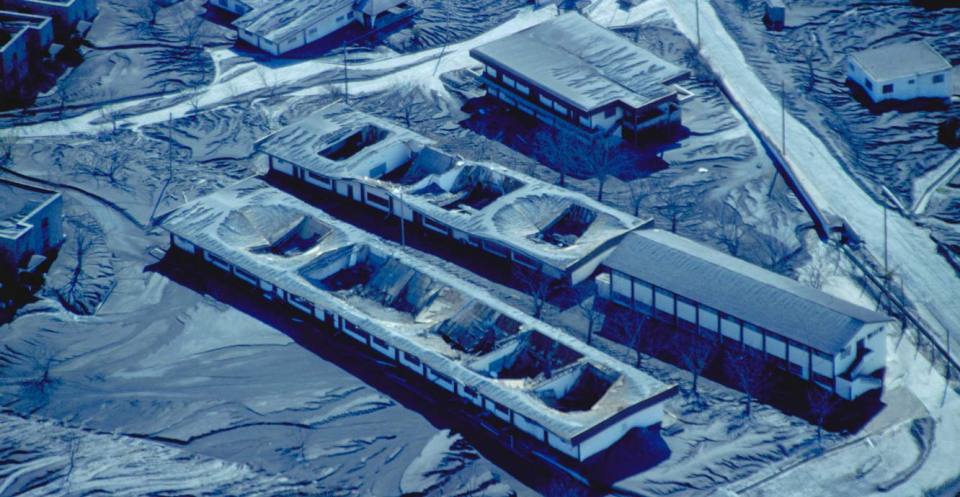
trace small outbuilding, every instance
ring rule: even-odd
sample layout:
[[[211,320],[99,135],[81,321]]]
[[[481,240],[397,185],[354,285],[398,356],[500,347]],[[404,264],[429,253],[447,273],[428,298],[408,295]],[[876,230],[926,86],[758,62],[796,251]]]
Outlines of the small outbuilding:
[[[778,31],[784,28],[786,21],[786,6],[783,0],[765,0],[765,12],[763,20],[769,29]]]
[[[952,92],[951,74],[952,64],[925,41],[915,41],[870,49],[850,54],[847,61],[847,71],[848,79],[860,86],[874,103],[896,100],[904,101],[919,98],[927,98],[949,100]]]
[[[34,256],[45,256],[50,250],[59,246],[63,238],[62,227],[62,197],[60,193],[0,179],[0,258],[0,278],[16,276],[22,269],[32,269],[39,265]]]

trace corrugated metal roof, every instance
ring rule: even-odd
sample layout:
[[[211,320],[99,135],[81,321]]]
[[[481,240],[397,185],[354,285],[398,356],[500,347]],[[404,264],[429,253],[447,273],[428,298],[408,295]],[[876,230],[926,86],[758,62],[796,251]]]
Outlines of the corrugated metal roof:
[[[914,42],[900,43],[854,53],[850,55],[869,75],[879,82],[888,81],[910,76],[949,70],[953,66],[925,41],[916,41]]]
[[[583,111],[590,111],[618,100],[637,108],[675,93],[675,89],[664,83],[686,75],[688,71],[663,60],[619,35],[598,25],[576,13],[568,13],[553,19],[471,50],[471,55],[479,60],[496,64],[542,88]]]
[[[889,317],[843,300],[696,242],[662,230],[645,230],[629,234],[604,263],[606,267],[625,273],[726,313],[826,353],[834,354],[842,350],[865,324],[889,321]]]

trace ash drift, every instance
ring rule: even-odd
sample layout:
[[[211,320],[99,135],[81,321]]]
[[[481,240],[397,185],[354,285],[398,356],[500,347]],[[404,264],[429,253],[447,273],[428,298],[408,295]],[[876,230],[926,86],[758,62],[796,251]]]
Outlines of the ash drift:
[[[271,170],[295,177],[315,187],[333,192],[454,239],[461,243],[507,259],[518,265],[542,271],[545,276],[575,284],[587,279],[625,235],[639,228],[652,226],[652,219],[631,216],[582,195],[495,164],[466,161],[433,148],[429,139],[379,118],[351,110],[340,104],[333,104],[261,140],[256,147],[268,156]]]
[[[487,293],[407,255],[391,245],[341,222],[256,178],[251,178],[185,205],[168,216],[162,225],[171,233],[173,247],[229,273],[262,292],[264,297],[312,316],[325,325],[324,329],[340,331],[403,367],[524,432],[554,450],[581,461],[608,448],[632,429],[659,425],[664,401],[676,394],[677,389],[613,359],[554,328],[496,300]]]

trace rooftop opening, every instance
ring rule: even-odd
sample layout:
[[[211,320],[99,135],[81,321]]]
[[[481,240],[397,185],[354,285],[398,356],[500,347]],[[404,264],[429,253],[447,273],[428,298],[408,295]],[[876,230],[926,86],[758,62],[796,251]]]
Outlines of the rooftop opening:
[[[319,153],[330,160],[339,161],[347,159],[357,154],[362,150],[383,140],[389,135],[388,131],[373,125],[368,124],[339,140]]]
[[[405,264],[396,258],[378,255],[365,247],[350,247],[322,256],[301,270],[301,274],[314,285],[335,295],[380,318],[406,322],[430,323],[443,321],[467,299],[462,293]]]
[[[450,170],[456,163],[458,158],[432,147],[424,147],[412,160],[389,172],[379,179],[388,182],[403,185],[412,185],[431,175],[441,174]]]
[[[536,331],[532,331],[519,336],[516,340],[493,351],[479,360],[476,365],[481,371],[495,378],[506,379],[535,379],[552,378],[556,372],[580,359],[582,355],[566,346]]]
[[[549,225],[534,236],[538,239],[560,247],[572,246],[582,236],[597,217],[597,212],[577,204],[572,204],[553,220]]]
[[[467,210],[478,211],[494,202],[499,198],[512,192],[522,187],[524,183],[514,178],[500,174],[488,168],[480,166],[466,166],[459,170],[452,182],[452,186],[447,189],[437,182],[433,182],[414,192],[415,195],[434,197],[430,201],[448,210]]]
[[[333,232],[333,228],[314,218],[305,215],[299,211],[283,206],[273,205],[271,206],[249,206],[230,212],[219,229],[224,239],[246,247],[255,254],[270,254],[286,257],[294,257],[307,252],[316,246],[327,236]]]
[[[474,355],[480,355],[491,351],[499,341],[516,334],[520,328],[520,323],[480,302],[474,301],[463,308],[455,315],[438,326],[435,331],[455,349]]]
[[[537,396],[547,405],[552,408],[564,412],[573,412],[590,410],[606,393],[619,376],[615,373],[604,371],[590,363],[564,371],[552,379],[541,384],[536,391]]]

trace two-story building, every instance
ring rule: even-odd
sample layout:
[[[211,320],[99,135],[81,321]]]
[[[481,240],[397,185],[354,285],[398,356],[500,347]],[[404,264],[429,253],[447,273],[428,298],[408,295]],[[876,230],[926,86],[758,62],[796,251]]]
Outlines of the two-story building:
[[[30,88],[32,83],[38,76],[53,44],[53,23],[49,17],[0,10],[0,96],[10,97],[10,102],[25,96],[23,92]]]
[[[50,250],[59,246],[63,240],[62,221],[62,197],[60,193],[23,184],[0,179],[0,257],[0,276],[15,276],[19,270],[28,269],[34,256],[44,257]]]
[[[907,43],[900,43],[853,53],[847,57],[846,66],[848,79],[860,86],[874,103],[895,100],[903,101],[919,98],[927,98],[949,100],[953,91],[951,77],[953,65],[925,41],[916,41]]]
[[[269,0],[208,0],[208,4],[240,16],[232,22],[237,29],[238,37],[253,46],[274,55],[280,55],[304,46],[327,36],[356,22],[361,24],[364,28],[372,30],[413,15],[417,10],[402,0],[291,0],[280,2]]]
[[[688,239],[660,230],[643,230],[629,234],[603,265],[609,272],[597,278],[608,290],[611,301],[676,326],[680,330],[698,334],[731,346],[746,347],[788,372],[833,392],[841,398],[852,400],[870,391],[882,388],[882,371],[886,358],[886,328],[891,319],[887,316],[856,305]]]
[[[602,135],[620,137],[632,142],[652,141],[675,133],[681,124],[680,96],[687,92],[675,84],[689,75],[689,71],[665,61],[646,50],[576,13],[567,13],[530,28],[472,49],[470,55],[484,64],[481,80],[490,95],[554,127],[574,132],[579,136],[589,138]]]

